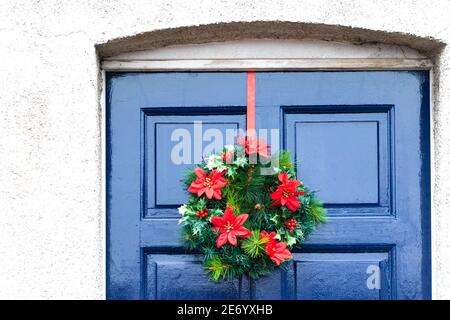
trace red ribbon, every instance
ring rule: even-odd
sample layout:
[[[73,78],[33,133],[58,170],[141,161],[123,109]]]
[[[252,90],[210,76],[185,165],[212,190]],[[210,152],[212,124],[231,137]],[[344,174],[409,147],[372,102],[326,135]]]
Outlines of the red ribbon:
[[[247,73],[247,136],[256,137],[255,124],[255,73],[254,71],[250,71],[248,72]]]

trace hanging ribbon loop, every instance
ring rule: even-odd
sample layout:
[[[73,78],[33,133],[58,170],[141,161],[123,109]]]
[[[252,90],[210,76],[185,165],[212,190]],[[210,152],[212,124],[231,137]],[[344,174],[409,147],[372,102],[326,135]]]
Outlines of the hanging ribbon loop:
[[[247,74],[247,136],[249,137],[256,138],[256,130],[255,125],[256,119],[255,121],[256,116],[255,111],[255,79],[256,73],[253,71],[248,71]]]

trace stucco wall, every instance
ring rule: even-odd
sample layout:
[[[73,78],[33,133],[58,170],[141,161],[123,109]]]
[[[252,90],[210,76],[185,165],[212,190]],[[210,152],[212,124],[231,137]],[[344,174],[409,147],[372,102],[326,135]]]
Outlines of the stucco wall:
[[[2,0],[0,7],[0,298],[104,298],[104,214],[102,188],[102,163],[101,108],[99,102],[100,82],[98,56],[176,43],[197,42],[245,37],[318,38],[362,43],[374,40],[412,46],[434,59],[434,121],[433,246],[433,293],[435,298],[450,298],[450,203],[450,51],[443,46],[450,41],[449,1],[390,1],[363,1],[311,0],[305,1],[245,0],[239,1],[213,0],[163,0],[31,1]],[[244,34],[246,22],[254,22],[261,25]],[[218,23],[230,23],[227,27],[217,28]],[[186,28],[201,25],[205,27]]]

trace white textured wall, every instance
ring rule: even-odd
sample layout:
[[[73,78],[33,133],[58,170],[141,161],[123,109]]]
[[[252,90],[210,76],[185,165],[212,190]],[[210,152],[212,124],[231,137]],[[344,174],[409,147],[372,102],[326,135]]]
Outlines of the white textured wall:
[[[85,298],[92,299],[104,297],[104,212],[102,208],[101,181],[101,112],[98,102],[99,92],[97,56],[94,45],[108,41],[158,29],[236,21],[283,21],[332,24],[406,34],[435,39],[445,43],[450,42],[449,1],[371,0],[364,1],[310,0],[297,1],[253,0],[231,1],[221,0],[156,0],[150,1],[126,0],[66,1],[59,0],[23,1],[1,0],[0,5],[0,298]],[[444,49],[437,59],[434,97],[435,109],[434,174],[433,248],[434,298],[450,298],[450,183],[450,50]]]

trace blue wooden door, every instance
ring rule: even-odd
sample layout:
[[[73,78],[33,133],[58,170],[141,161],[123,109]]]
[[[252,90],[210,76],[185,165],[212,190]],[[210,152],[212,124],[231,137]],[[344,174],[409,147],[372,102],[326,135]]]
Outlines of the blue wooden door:
[[[107,296],[111,299],[425,299],[430,297],[430,207],[429,148],[429,85],[427,72],[272,72],[256,74],[256,103],[257,129],[280,129],[279,144],[291,151],[298,161],[297,173],[305,184],[314,188],[327,206],[330,218],[328,223],[320,227],[295,255],[288,269],[255,281],[244,277],[231,282],[213,283],[204,276],[199,257],[181,248],[177,208],[187,198],[179,182],[188,164],[171,162],[171,153],[178,142],[172,133],[178,128],[200,140],[198,125],[201,120],[203,129],[212,128],[222,131],[245,129],[246,73],[129,73],[107,74]],[[198,150],[193,145],[190,154],[192,161],[198,160]]]

